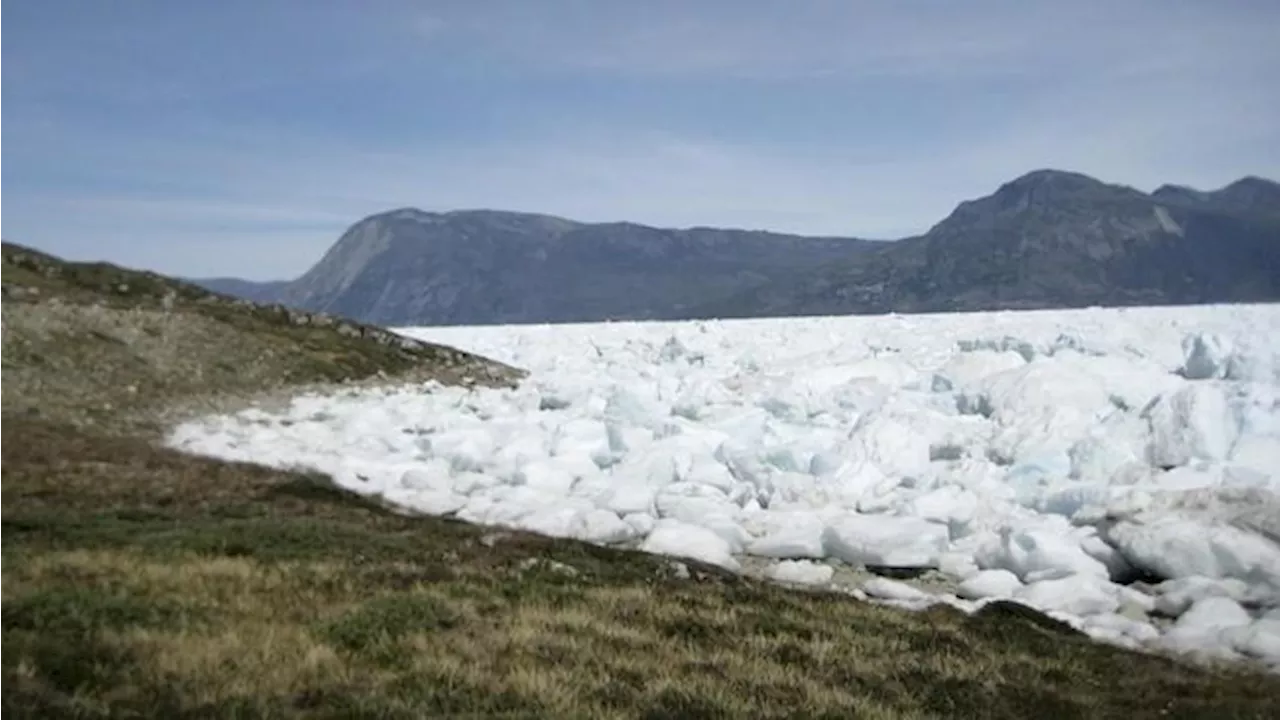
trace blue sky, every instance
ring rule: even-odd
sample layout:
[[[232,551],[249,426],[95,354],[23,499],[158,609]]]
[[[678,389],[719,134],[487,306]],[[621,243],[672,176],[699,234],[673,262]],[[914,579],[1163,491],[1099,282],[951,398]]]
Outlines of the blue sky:
[[[670,226],[715,225],[886,238],[921,232],[966,198],[987,194],[1004,181],[1041,166],[1071,169],[1149,190],[1166,181],[1213,189],[1249,173],[1280,179],[1280,3],[1270,0],[1155,0],[1044,2],[1028,0],[741,1],[477,0],[219,0],[10,0],[3,5],[3,237],[77,259],[102,259],[191,276],[292,277],[313,263],[349,224],[368,214],[404,205],[436,210],[483,207],[551,213],[582,220],[625,220]]]

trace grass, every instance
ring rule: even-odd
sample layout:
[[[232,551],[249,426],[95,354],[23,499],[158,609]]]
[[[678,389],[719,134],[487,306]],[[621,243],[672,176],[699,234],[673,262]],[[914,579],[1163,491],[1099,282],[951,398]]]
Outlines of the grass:
[[[101,300],[98,285],[75,282],[4,304],[4,380],[3,421],[3,711],[8,718],[187,717],[572,717],[576,718],[1271,717],[1280,680],[1238,668],[1205,668],[1092,643],[1035,615],[997,609],[971,618],[947,609],[912,614],[866,604],[836,594],[795,592],[695,564],[683,580],[659,557],[436,519],[406,518],[333,488],[324,477],[188,456],[155,445],[154,436],[169,406],[251,400],[251,391],[280,389],[275,363],[292,363],[298,382],[358,380],[378,372],[461,381],[461,372],[508,377],[507,371],[472,358],[442,363],[426,352],[407,365],[378,367],[382,344],[314,335],[286,360],[272,359],[259,374],[218,375],[229,352],[212,353],[178,327],[203,322],[234,340],[231,361],[245,348],[295,344],[294,323],[246,319],[204,314],[198,301],[184,301],[150,346],[125,346],[82,336],[101,321],[110,337],[148,327],[150,290],[136,308],[121,300]],[[157,349],[167,343],[186,371],[216,378],[206,387],[181,382]],[[69,340],[39,340],[51,317],[78,328]],[[120,402],[120,382],[166,390]],[[335,361],[329,343],[366,360]]]
[[[326,316],[241,301],[149,273],[134,272],[106,264],[68,263],[21,246],[3,245],[4,315],[4,412],[7,417],[48,418],[101,431],[156,432],[178,411],[217,409],[217,402],[307,385],[385,380],[392,376],[408,380],[435,379],[448,384],[502,385],[518,381],[522,372],[449,348],[410,340],[384,330]]]

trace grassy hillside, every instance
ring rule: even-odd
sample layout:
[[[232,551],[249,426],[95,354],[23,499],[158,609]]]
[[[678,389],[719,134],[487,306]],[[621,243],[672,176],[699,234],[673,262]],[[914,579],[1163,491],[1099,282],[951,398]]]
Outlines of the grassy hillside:
[[[1280,692],[1280,679],[1235,669],[1206,669],[1093,644],[1037,615],[999,606],[972,618],[945,609],[913,615],[861,603],[841,595],[790,591],[698,565],[446,521],[402,517],[333,489],[322,477],[186,456],[154,444],[166,423],[191,412],[242,407],[303,385],[433,379],[448,383],[500,384],[519,381],[520,372],[476,357],[324,317],[250,305],[155,276],[102,265],[76,265],[7,244],[3,254],[3,712],[9,717],[460,717],[705,718],[732,717],[1268,717]]]
[[[381,329],[276,306],[259,306],[150,273],[135,272],[104,264],[67,263],[21,246],[3,245],[4,343],[4,412],[114,432],[123,426],[156,428],[157,414],[194,403],[214,403],[238,396],[305,384],[368,381],[395,375],[411,379],[434,378],[447,383],[500,384],[517,380],[522,373],[456,350],[410,340]]]

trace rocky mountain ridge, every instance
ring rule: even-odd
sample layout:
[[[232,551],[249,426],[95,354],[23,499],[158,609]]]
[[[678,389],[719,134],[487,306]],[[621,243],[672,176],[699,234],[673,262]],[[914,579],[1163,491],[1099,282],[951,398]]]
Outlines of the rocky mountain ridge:
[[[923,235],[888,242],[712,228],[664,229],[629,223],[582,223],[548,215],[482,210],[431,213],[407,207],[367,217],[351,227],[314,267],[294,281],[276,284],[252,284],[224,279],[197,281],[222,292],[389,325],[474,324],[976,310],[1119,305],[1270,301],[1280,299],[1280,184],[1249,176],[1210,193],[1168,184],[1151,193],[1062,170],[1036,170],[1004,184],[988,196],[964,202]]]

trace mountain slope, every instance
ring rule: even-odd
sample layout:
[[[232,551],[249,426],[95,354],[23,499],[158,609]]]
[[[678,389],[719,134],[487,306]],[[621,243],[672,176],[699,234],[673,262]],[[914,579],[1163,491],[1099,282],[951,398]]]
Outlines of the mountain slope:
[[[1216,191],[1203,192],[1182,186],[1165,185],[1157,189],[1151,196],[1163,204],[1228,213],[1280,219],[1280,184],[1257,177],[1249,176],[1236,181]]]
[[[1155,304],[1280,300],[1280,224],[1273,217],[1277,208],[1260,192],[1245,202],[1232,186],[1198,199],[1169,191],[1149,195],[1125,186],[1109,185],[1078,173],[1035,171],[1006,184],[989,196],[960,204],[952,214],[921,236],[902,240],[809,277],[761,285],[724,300],[695,309],[702,315],[721,316],[832,314],[894,311],[907,312]]]
[[[924,235],[889,243],[707,228],[672,230],[627,223],[589,224],[543,215],[480,210],[432,213],[407,208],[371,216],[351,227],[321,261],[300,278],[284,285],[237,285],[224,279],[201,283],[219,291],[390,325],[468,324],[867,313],[1277,300],[1280,296],[1280,184],[1250,176],[1211,193],[1169,184],[1150,194],[1071,172],[1038,170],[1006,183],[989,196],[964,202]]]
[[[286,385],[356,381],[381,374],[434,379],[458,385],[466,375],[481,383],[509,385],[524,375],[518,371],[457,350],[412,340],[379,328],[276,306],[263,306],[215,294],[169,277],[108,264],[71,262],[6,241],[2,244],[4,369],[3,411],[6,419],[22,417],[101,427],[107,416],[150,419],[157,407],[178,396],[183,403],[205,396],[230,396]]]
[[[279,297],[290,281],[275,281],[259,282],[227,277],[190,279],[186,281],[197,285],[214,292],[241,298],[255,302],[275,302]]]
[[[277,296],[284,303],[385,324],[440,323],[444,324],[682,318],[689,309],[799,268],[810,272],[827,263],[852,257],[875,244],[866,241],[788,236],[761,232],[710,229],[668,230],[627,223],[584,224],[547,216],[489,211],[462,211],[439,214],[405,208],[367,218],[349,229],[321,261]]]

